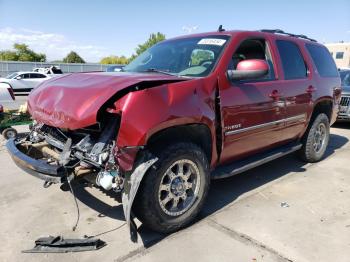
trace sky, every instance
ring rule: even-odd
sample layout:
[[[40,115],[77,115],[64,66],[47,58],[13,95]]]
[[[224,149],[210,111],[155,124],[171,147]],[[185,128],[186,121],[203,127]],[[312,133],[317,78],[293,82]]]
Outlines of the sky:
[[[350,0],[296,0],[292,1],[282,0],[252,0],[248,1],[222,0],[202,1],[188,0],[176,0],[170,1],[162,0],[149,0],[145,1],[131,0],[127,1],[113,0],[0,0],[0,50],[11,49],[14,43],[24,43],[37,52],[46,53],[48,61],[61,60],[69,51],[74,50],[88,62],[98,62],[102,57],[110,55],[129,56],[134,52],[137,45],[146,41],[150,34],[154,32],[164,33],[169,38],[186,34],[212,31],[216,31],[220,23],[228,30],[240,30],[281,29],[287,32],[304,34],[321,42],[332,42],[345,41],[350,42]]]

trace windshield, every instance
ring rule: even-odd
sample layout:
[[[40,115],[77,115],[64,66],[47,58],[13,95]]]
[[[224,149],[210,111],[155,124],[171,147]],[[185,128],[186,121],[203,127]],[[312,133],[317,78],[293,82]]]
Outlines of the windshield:
[[[187,38],[167,41],[157,44],[150,48],[140,55],[128,65],[123,68],[123,71],[130,72],[157,72],[183,76],[191,76],[200,77],[207,76],[213,69],[218,59],[228,40],[229,36],[219,35],[211,35],[213,36]]]
[[[13,74],[9,74],[6,78],[7,79],[11,79],[15,77],[15,75],[16,77],[18,73],[11,73]]]
[[[350,86],[350,70],[346,70],[348,71],[341,71],[340,73],[341,81],[341,85],[344,86]]]

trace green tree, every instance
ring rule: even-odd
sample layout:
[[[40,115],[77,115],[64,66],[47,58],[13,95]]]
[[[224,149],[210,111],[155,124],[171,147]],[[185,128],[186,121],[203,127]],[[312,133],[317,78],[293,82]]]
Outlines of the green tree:
[[[72,51],[64,58],[63,57],[63,62],[66,63],[85,63],[85,62],[76,52]]]
[[[29,49],[28,45],[15,43],[13,47],[14,47],[14,51],[13,51],[8,50],[0,51],[0,60],[9,61],[22,61],[41,62],[45,62],[46,60],[46,55],[41,53],[37,53],[30,49]]]
[[[112,55],[112,56],[105,57],[101,59],[100,63],[103,64],[127,64],[129,59],[124,56],[119,56],[121,57],[115,56]]]
[[[136,54],[134,54],[130,57],[129,61],[131,61],[146,50],[157,43],[166,39],[165,35],[159,32],[155,33],[152,33],[149,38],[145,43],[141,44],[140,43],[136,49],[135,48]]]

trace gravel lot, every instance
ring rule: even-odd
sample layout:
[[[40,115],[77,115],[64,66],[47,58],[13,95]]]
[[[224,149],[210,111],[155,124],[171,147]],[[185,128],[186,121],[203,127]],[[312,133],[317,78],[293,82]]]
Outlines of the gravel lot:
[[[1,197],[0,202],[0,221],[2,241],[0,249],[0,261],[235,261],[239,262],[270,261],[330,261],[345,262],[350,260],[350,166],[346,165],[350,158],[350,124],[342,124],[331,128],[331,139],[326,159],[316,164],[303,164],[294,155],[290,155],[234,177],[213,182],[207,203],[197,222],[188,228],[174,234],[166,236],[153,233],[140,226],[140,242],[136,244],[130,243],[121,205],[98,189],[81,186],[76,187],[81,214],[79,226],[75,232],[71,231],[76,217],[76,213],[72,195],[68,192],[63,192],[56,184],[44,190],[41,181],[23,172],[13,164],[4,147],[4,142],[1,137],[0,156]],[[20,251],[34,247],[34,239],[49,235],[63,235],[67,237],[81,237],[85,235],[97,235],[103,240],[107,242],[107,246],[97,251],[66,254],[24,254]],[[19,131],[25,131],[27,127],[18,127]]]

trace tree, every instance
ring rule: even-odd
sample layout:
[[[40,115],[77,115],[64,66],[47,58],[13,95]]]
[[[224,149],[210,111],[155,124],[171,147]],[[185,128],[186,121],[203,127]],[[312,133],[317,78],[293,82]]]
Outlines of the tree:
[[[15,43],[13,47],[14,47],[14,51],[7,50],[1,51],[0,52],[0,60],[9,61],[21,61],[40,62],[45,62],[46,60],[46,55],[41,53],[37,53],[30,49],[29,49],[28,45]]]
[[[124,56],[119,56],[121,57],[115,56],[112,55],[112,56],[105,57],[101,59],[100,63],[103,64],[127,64],[129,59]]]
[[[76,52],[72,51],[63,59],[64,64],[65,63],[85,63],[85,62]]]
[[[149,38],[145,43],[141,44],[139,44],[135,51],[136,51],[136,54],[133,54],[130,58],[129,60],[131,61],[146,50],[157,43],[166,39],[165,35],[159,32],[155,33],[152,33]]]

